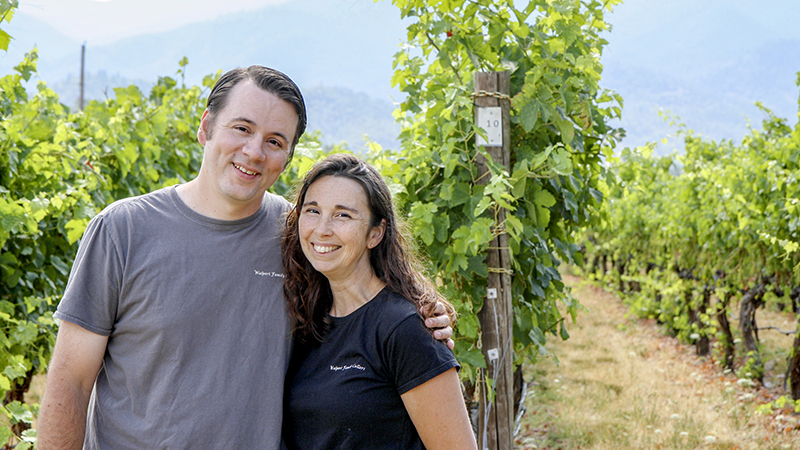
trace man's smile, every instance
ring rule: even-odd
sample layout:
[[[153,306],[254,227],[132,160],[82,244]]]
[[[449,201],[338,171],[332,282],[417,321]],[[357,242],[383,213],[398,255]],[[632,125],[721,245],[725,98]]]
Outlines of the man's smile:
[[[245,174],[253,176],[258,175],[258,172],[254,172],[246,169],[244,167],[240,166],[235,163],[232,163],[232,164],[236,169]]]

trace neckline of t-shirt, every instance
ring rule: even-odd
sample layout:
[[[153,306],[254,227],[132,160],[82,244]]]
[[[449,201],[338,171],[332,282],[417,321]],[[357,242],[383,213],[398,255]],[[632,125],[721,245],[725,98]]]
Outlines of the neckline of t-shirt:
[[[257,212],[250,216],[241,219],[231,220],[225,220],[212,218],[201,214],[195,211],[186,204],[180,197],[177,191],[178,184],[167,188],[171,199],[178,210],[191,221],[203,226],[214,229],[221,229],[240,228],[260,219],[265,214],[266,208],[263,200]]]
[[[365,303],[350,313],[344,316],[333,316],[328,314],[329,319],[333,325],[341,325],[350,321],[364,314],[369,309],[371,304],[376,303],[375,300],[379,300],[383,297],[388,296],[389,289],[388,286],[384,286],[371,300]]]

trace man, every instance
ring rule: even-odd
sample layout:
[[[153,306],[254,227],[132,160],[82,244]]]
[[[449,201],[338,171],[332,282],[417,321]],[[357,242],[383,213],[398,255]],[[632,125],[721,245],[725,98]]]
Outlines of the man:
[[[258,65],[225,73],[212,90],[198,129],[198,140],[205,150],[199,175],[190,182],[114,203],[92,220],[82,239],[65,293],[55,316],[62,320],[49,371],[38,424],[39,450],[70,448],[243,448],[278,449],[280,441],[283,383],[290,346],[291,329],[282,290],[283,274],[280,251],[281,217],[289,206],[284,199],[266,192],[286,166],[306,125],[305,107],[299,88],[284,74]],[[444,318],[431,326],[446,326],[450,319]]]

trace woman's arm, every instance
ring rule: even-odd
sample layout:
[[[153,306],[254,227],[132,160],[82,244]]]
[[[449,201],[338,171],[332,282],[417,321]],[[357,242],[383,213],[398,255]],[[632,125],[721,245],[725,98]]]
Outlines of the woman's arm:
[[[457,371],[453,368],[406,392],[401,397],[410,416],[426,448],[430,450],[447,449],[445,450],[462,449],[477,450],[477,446],[463,398]]]

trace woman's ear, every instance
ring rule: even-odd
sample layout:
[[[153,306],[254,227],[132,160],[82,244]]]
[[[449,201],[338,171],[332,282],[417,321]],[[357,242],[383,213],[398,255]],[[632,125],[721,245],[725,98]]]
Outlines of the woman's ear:
[[[367,245],[371,249],[377,246],[382,240],[385,234],[386,224],[386,220],[382,219],[380,224],[376,226],[372,227]]]

